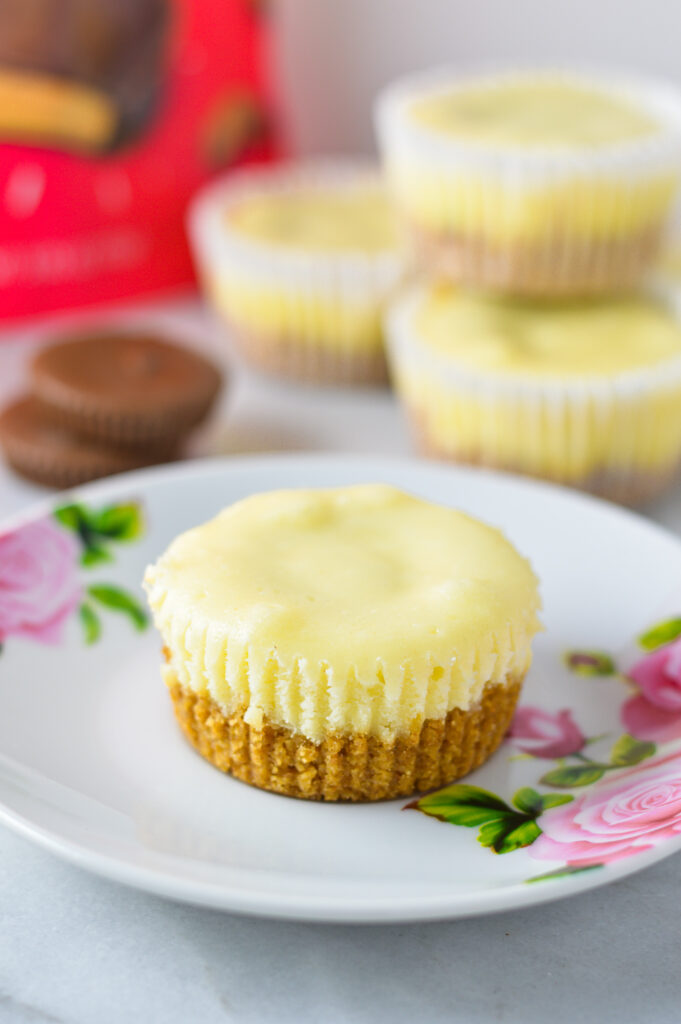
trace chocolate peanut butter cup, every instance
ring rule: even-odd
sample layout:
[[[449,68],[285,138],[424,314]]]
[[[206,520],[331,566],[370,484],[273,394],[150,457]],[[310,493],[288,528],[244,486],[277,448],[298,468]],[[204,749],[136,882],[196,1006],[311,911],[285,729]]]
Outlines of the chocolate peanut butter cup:
[[[220,390],[222,376],[212,363],[193,352],[149,335],[112,332],[66,340],[43,349],[33,360],[31,372],[32,391],[49,409],[54,419],[77,434],[107,443],[135,447],[172,443],[196,426],[206,417]]]
[[[30,480],[49,487],[68,488],[101,477],[175,459],[177,452],[175,442],[145,449],[105,445],[78,436],[56,422],[46,407],[31,395],[19,399],[8,406],[0,413],[0,444],[8,462],[16,472]]]

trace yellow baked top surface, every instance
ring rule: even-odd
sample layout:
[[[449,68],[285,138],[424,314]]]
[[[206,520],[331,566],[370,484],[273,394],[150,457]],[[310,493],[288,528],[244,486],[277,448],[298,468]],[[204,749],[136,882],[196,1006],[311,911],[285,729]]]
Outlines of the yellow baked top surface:
[[[274,245],[324,251],[357,251],[373,253],[395,250],[398,246],[398,233],[393,213],[385,193],[379,187],[358,187],[333,189],[310,188],[306,190],[301,188],[244,198],[228,211],[228,222],[231,228],[247,238]]]
[[[544,304],[465,293],[451,287],[439,286],[423,294],[414,311],[412,325],[415,336],[427,347],[463,369],[510,376],[558,378],[603,377],[649,367],[681,356],[681,327],[677,319],[663,304],[644,297],[629,297],[590,301],[570,301]]]
[[[523,674],[529,663],[531,638],[537,630],[538,584],[529,564],[500,532],[453,509],[427,503],[384,484],[325,490],[291,490],[256,495],[229,507],[213,520],[178,537],[146,575],[145,584],[156,622],[171,653],[173,667],[188,685],[207,690],[226,709],[247,705],[247,720],[257,724],[262,714],[318,739],[328,731],[349,729],[387,733],[407,728],[416,718],[444,716],[453,706],[469,707],[489,680],[502,681],[507,673]]]
[[[436,92],[411,103],[410,114],[414,121],[438,133],[483,145],[540,148],[593,148],[631,141],[656,134],[661,126],[649,113],[625,99],[601,90],[574,82],[530,77],[495,83],[464,86]]]

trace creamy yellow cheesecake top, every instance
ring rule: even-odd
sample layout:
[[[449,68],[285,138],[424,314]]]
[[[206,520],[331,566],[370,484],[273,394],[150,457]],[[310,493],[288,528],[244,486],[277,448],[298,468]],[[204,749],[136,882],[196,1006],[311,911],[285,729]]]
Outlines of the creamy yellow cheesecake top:
[[[255,495],[227,508],[214,519],[179,536],[144,577],[150,605],[171,658],[167,677],[214,698],[226,711],[241,710],[247,722],[258,727],[265,720],[291,728],[317,741],[330,733],[350,731],[392,736],[427,718],[441,718],[454,707],[468,708],[478,700],[486,683],[522,677],[530,663],[530,641],[538,629],[538,585],[529,564],[499,531],[451,508],[425,502],[389,486],[376,484],[324,490],[288,490]]]
[[[490,81],[438,90],[413,101],[409,111],[413,121],[436,133],[479,145],[530,148],[590,149],[632,141],[654,135],[661,130],[660,124],[642,107],[612,93],[574,81],[529,76],[503,81]]]
[[[412,329],[418,342],[462,370],[508,377],[566,379],[593,377],[600,378],[628,373],[681,359],[681,326],[677,317],[664,303],[643,296],[631,296],[601,300],[537,303],[516,299],[507,299],[466,292],[447,286],[436,286],[421,293],[413,312]]]
[[[359,185],[355,187],[322,188],[300,187],[244,197],[230,208],[226,214],[229,227],[243,237],[270,245],[316,251],[342,251],[374,253],[392,252],[398,249],[398,234],[395,219],[386,194],[377,186]]]

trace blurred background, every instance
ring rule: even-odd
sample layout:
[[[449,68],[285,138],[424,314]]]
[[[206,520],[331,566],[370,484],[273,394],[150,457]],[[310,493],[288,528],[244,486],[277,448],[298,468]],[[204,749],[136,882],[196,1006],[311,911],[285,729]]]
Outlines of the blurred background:
[[[681,7],[673,0],[488,0],[476,3],[451,0],[274,0],[273,9],[278,27],[274,43],[290,142],[297,151],[307,153],[374,148],[370,105],[378,89],[397,76],[420,68],[460,61],[559,62],[609,66],[630,71],[635,70],[681,81]]]
[[[203,270],[201,287],[196,277],[203,243],[189,246],[186,215],[196,195],[234,173],[315,155],[377,155],[372,105],[379,90],[404,74],[441,65],[563,65],[647,74],[681,84],[681,6],[664,0],[487,1],[475,4],[449,0],[137,0],[0,0],[0,444],[12,469],[0,465],[0,512],[8,511],[43,493],[37,485],[64,486],[140,463],[110,446],[87,454],[99,469],[71,477],[43,472],[41,479],[17,452],[19,443],[43,461],[51,424],[36,420],[36,404],[2,418],[2,407],[35,399],[31,364],[38,352],[75,333],[96,336],[103,330],[152,335],[209,358],[223,376],[224,387],[207,423],[181,449],[182,456],[308,449],[404,454],[418,451],[397,397],[386,388],[312,387],[284,373],[260,373],[256,359],[243,358]],[[82,424],[49,456],[72,468]],[[660,519],[677,524],[677,508],[658,508]],[[149,462],[164,461],[166,451],[148,451]],[[371,314],[379,325],[383,295]],[[215,207],[212,226],[217,232],[221,212]]]

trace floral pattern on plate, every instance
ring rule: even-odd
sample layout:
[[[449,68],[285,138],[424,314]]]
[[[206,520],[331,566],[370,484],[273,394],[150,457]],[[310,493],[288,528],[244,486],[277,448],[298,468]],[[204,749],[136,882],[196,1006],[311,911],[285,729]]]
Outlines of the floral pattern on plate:
[[[600,650],[569,650],[563,663],[578,682],[591,685],[601,679],[619,680],[628,690],[618,709],[624,732],[588,736],[570,707],[552,711],[530,704],[519,707],[506,740],[518,751],[515,756],[542,764],[535,783],[518,788],[508,800],[478,786],[460,782],[424,795],[405,805],[447,823],[475,829],[480,845],[500,855],[526,848],[532,860],[558,862],[559,867],[526,879],[532,882],[594,869],[641,852],[681,833],[681,749],[657,749],[681,738],[681,617],[672,617],[656,624],[636,639],[636,655],[628,669],[620,659]],[[128,501],[99,507],[78,503],[60,505],[51,513],[0,535],[0,645],[17,636],[42,644],[61,644],[67,622],[77,614],[82,626],[84,643],[93,645],[101,636],[103,612],[124,614],[136,630],[145,630],[149,618],[136,597],[128,590],[99,577],[105,566],[115,561],[117,546],[139,539],[146,529],[140,503]]]
[[[519,788],[508,803],[495,794],[468,784],[455,784],[426,795],[406,805],[448,823],[478,829],[478,842],[500,855],[525,847],[533,859],[563,862],[560,868],[526,879],[532,882],[599,867],[648,849],[673,836],[681,835],[681,751],[677,749],[658,754],[658,744],[681,739],[681,617],[661,621],[637,638],[637,658],[627,671],[608,652],[578,649],[565,654],[564,663],[573,674],[584,679],[618,678],[631,692],[620,705],[620,719],[626,731],[613,743],[611,733],[587,738],[568,707],[553,713],[531,704],[519,707],[507,736],[523,757],[557,763],[539,775],[538,784],[553,790],[580,790],[576,793],[542,792],[530,787]],[[606,755],[591,757],[586,748],[606,742],[611,746]]]
[[[101,611],[107,610],[125,614],[137,630],[145,629],[149,620],[141,605],[129,591],[105,581],[88,581],[89,570],[114,560],[113,550],[117,544],[133,541],[143,534],[144,524],[140,504],[130,502],[94,509],[82,504],[61,505],[50,515],[30,521],[0,535],[0,646],[13,637],[23,637],[45,645],[62,643],[64,628],[73,614],[79,615],[86,644],[92,644],[100,638],[102,626]]]

